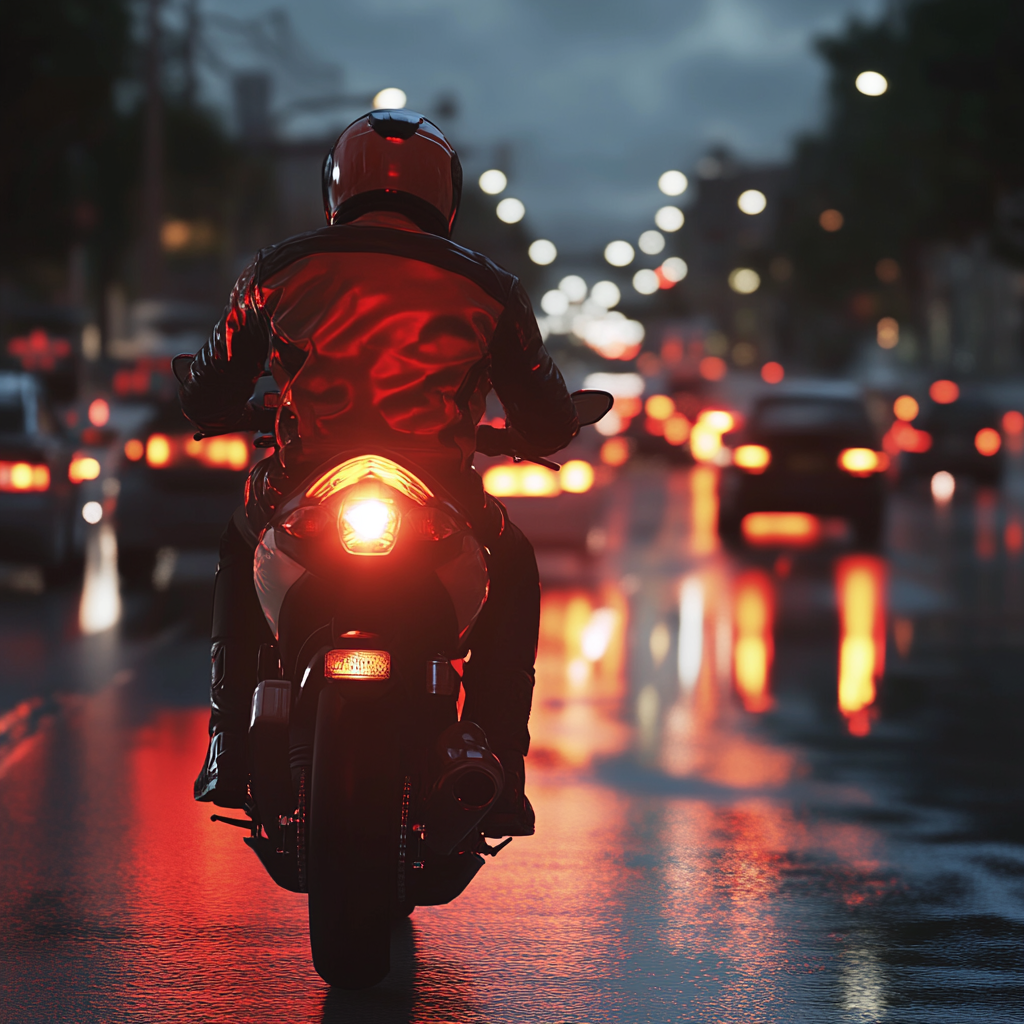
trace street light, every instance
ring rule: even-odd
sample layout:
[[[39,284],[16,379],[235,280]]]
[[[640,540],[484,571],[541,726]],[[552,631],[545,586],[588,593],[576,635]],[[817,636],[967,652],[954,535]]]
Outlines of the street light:
[[[682,194],[688,187],[688,181],[686,176],[681,172],[677,170],[670,170],[665,172],[659,177],[658,184],[659,189],[665,194],[671,196],[677,196]]]
[[[869,96],[879,96],[885,93],[888,88],[888,82],[886,78],[878,72],[872,71],[865,71],[858,74],[855,80],[855,85],[858,91],[863,94]]]
[[[766,196],[761,191],[754,189],[749,189],[740,194],[737,200],[737,207],[744,213],[748,215],[757,215],[765,210],[767,203]]]
[[[478,179],[478,183],[481,190],[487,194],[492,195],[500,194],[507,186],[507,177],[501,170],[495,169],[489,169],[482,173]]]
[[[654,219],[656,226],[662,231],[671,233],[680,230],[684,223],[685,218],[682,210],[674,206],[663,206],[656,213]]]
[[[405,108],[407,101],[406,93],[401,89],[393,87],[389,87],[381,90],[373,97],[373,105],[375,109],[401,109]]]
[[[621,267],[626,266],[634,260],[635,252],[631,244],[623,240],[617,240],[609,243],[605,248],[604,253],[605,260],[611,265],[617,267]]]
[[[651,295],[657,292],[660,287],[660,283],[658,275],[654,270],[646,269],[641,269],[636,272],[632,280],[633,286],[636,291],[643,295]]]
[[[499,219],[507,224],[515,224],[522,220],[525,215],[525,205],[519,200],[511,197],[502,200],[497,204],[496,213]]]
[[[529,246],[528,253],[530,260],[538,265],[545,266],[550,264],[557,258],[557,250],[554,244],[548,240],[544,239],[537,239]]]

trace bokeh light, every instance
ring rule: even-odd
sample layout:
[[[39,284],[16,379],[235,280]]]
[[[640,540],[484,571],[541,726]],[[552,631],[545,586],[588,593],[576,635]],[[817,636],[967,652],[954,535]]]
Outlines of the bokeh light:
[[[767,199],[763,192],[755,189],[748,189],[741,193],[737,200],[737,205],[740,211],[748,215],[755,215],[759,214],[765,210],[767,203]]]
[[[82,517],[89,525],[94,525],[100,522],[103,517],[103,509],[100,502],[94,500],[84,503],[82,510]]]
[[[1002,444],[1002,439],[998,431],[990,427],[986,427],[981,429],[976,433],[974,441],[976,450],[983,456],[990,457],[997,454]]]
[[[931,479],[930,488],[934,501],[941,506],[947,505],[953,498],[956,485],[954,476],[946,470],[935,472]]]
[[[675,414],[676,410],[674,401],[670,396],[662,394],[656,394],[648,397],[644,405],[644,410],[650,418],[660,421],[665,421]]]
[[[879,96],[884,94],[888,88],[888,80],[881,74],[874,71],[863,71],[855,78],[855,85],[858,91],[863,94],[869,96]]]
[[[633,247],[629,242],[622,240],[618,240],[608,243],[604,250],[604,258],[611,265],[617,267],[623,267],[632,262],[635,256],[635,251]]]
[[[1002,420],[1002,427],[1005,432],[1010,435],[1018,435],[1024,433],[1024,414],[1016,410],[1010,410],[1003,415]]]
[[[955,382],[945,379],[941,379],[933,382],[929,389],[929,396],[936,404],[950,404],[956,401],[959,397],[960,391],[959,387]]]
[[[640,236],[638,242],[638,246],[641,252],[650,255],[656,255],[660,253],[664,250],[666,242],[664,236],[659,231],[651,229],[643,232]]]
[[[899,280],[901,275],[901,269],[899,263],[895,260],[891,258],[882,258],[876,265],[875,271],[878,279],[881,283],[892,284]]]
[[[614,282],[608,281],[600,281],[595,284],[591,290],[590,297],[596,304],[606,309],[612,309],[621,301],[621,293],[619,288]]]
[[[883,317],[878,322],[876,326],[876,336],[877,344],[882,348],[887,350],[895,347],[899,341],[899,324],[893,317]]]
[[[760,276],[755,270],[748,268],[736,268],[729,274],[728,281],[730,287],[734,292],[744,295],[752,294],[759,289],[761,281]]]
[[[485,193],[491,195],[496,195],[501,193],[507,186],[507,176],[501,170],[495,169],[490,169],[483,172],[478,179],[478,183],[481,190]]]
[[[670,233],[678,231],[683,227],[685,220],[685,216],[682,210],[674,206],[663,206],[657,210],[654,219],[656,225],[661,231]]]
[[[108,402],[102,398],[96,398],[90,404],[88,408],[88,417],[90,424],[96,427],[105,427],[109,421],[110,415],[110,407]]]
[[[916,418],[919,412],[919,404],[913,396],[907,395],[901,395],[894,401],[893,412],[897,419],[906,422],[911,422]]]
[[[515,224],[522,220],[525,215],[525,205],[518,199],[509,197],[500,201],[497,205],[496,209],[496,213],[499,219],[507,224]]]
[[[779,383],[784,379],[785,373],[783,366],[779,362],[773,361],[769,361],[764,364],[761,369],[761,376],[764,381],[769,384],[775,384]]]
[[[603,442],[600,451],[600,461],[606,465],[617,467],[625,464],[630,456],[630,444],[626,438],[614,437]]]
[[[699,372],[701,377],[710,381],[717,381],[723,379],[726,375],[728,368],[724,359],[716,356],[706,356],[699,362]]]
[[[650,295],[656,293],[660,288],[660,281],[658,275],[655,271],[648,269],[641,269],[634,274],[632,281],[633,286],[636,291],[643,295]]]
[[[687,264],[679,257],[670,257],[663,262],[660,269],[665,278],[672,283],[676,283],[680,282],[687,276],[688,270]]]
[[[577,275],[568,275],[559,282],[558,288],[567,298],[572,303],[581,303],[586,299],[588,288],[585,280],[581,277]]]
[[[659,177],[658,184],[660,191],[666,195],[673,196],[677,196],[685,192],[688,186],[688,179],[683,173],[677,170],[670,170],[665,172]]]
[[[568,310],[570,301],[568,296],[560,289],[547,291],[542,297],[540,303],[542,310],[550,316],[563,316]]]
[[[557,248],[552,242],[546,239],[537,239],[529,247],[528,252],[529,258],[536,264],[543,266],[551,264],[557,258]]]
[[[389,87],[381,90],[373,97],[373,105],[375,109],[401,109],[405,108],[407,101],[406,93],[401,89],[394,87]]]
[[[831,233],[839,231],[843,227],[845,218],[842,213],[838,210],[831,208],[823,211],[818,218],[819,224],[823,230]]]

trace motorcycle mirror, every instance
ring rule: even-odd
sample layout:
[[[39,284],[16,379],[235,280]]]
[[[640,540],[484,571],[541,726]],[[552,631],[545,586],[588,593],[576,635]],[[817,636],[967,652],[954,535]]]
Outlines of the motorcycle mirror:
[[[612,408],[615,398],[609,393],[598,390],[578,390],[571,395],[580,425],[591,425],[603,418]]]
[[[171,361],[172,371],[175,377],[180,384],[184,384],[187,378],[194,356],[192,353],[183,353],[173,357]]]

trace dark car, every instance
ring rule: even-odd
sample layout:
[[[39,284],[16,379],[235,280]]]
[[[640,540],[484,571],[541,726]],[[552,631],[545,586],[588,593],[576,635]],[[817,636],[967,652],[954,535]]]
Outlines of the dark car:
[[[1004,471],[1004,455],[1000,427],[1000,418],[994,405],[981,397],[961,397],[949,403],[926,402],[913,426],[928,435],[930,442],[925,450],[902,453],[901,468],[905,477],[929,477],[942,470],[958,475],[971,477],[980,483],[998,485]]]
[[[74,564],[81,554],[82,530],[79,525],[79,489],[69,473],[74,455],[72,441],[63,431],[51,409],[42,383],[29,372],[0,372],[0,559],[40,564],[49,573],[60,573]],[[81,479],[93,479],[99,475],[99,462],[83,457],[76,461],[77,470],[85,472]]]
[[[723,470],[720,491],[719,531],[726,542],[738,542],[743,536],[750,541],[763,523],[769,535],[773,517],[756,515],[744,526],[744,518],[754,513],[803,513],[803,517],[778,517],[783,535],[792,524],[844,519],[852,528],[856,542],[875,547],[883,537],[886,487],[882,472],[888,465],[861,396],[837,387],[822,387],[763,398],[756,404],[744,429],[725,436],[725,442],[732,450],[732,465]]]
[[[252,448],[252,434],[239,432],[196,441],[193,436],[194,427],[185,419],[176,400],[159,406],[150,420],[125,441],[120,469],[120,489],[117,508],[117,531],[120,572],[129,579],[144,580],[152,570],[159,548],[197,549],[215,548],[231,515],[243,499],[245,481],[250,468],[264,453]]]

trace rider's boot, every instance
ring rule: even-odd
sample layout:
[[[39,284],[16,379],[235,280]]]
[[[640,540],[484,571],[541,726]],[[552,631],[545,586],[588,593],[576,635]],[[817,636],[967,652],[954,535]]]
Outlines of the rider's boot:
[[[211,712],[209,728],[210,739],[206,759],[194,785],[194,798],[224,807],[243,808],[248,800],[248,723],[252,694],[255,688],[260,645],[272,640],[253,585],[252,566],[253,553],[232,521],[221,540],[220,558],[214,588],[211,664]]]
[[[511,836],[529,836],[535,834],[535,815],[531,804],[524,791],[525,777],[524,758],[522,754],[507,751],[496,753],[502,765],[505,776],[504,786],[498,800],[479,826],[486,837],[496,838]]]

